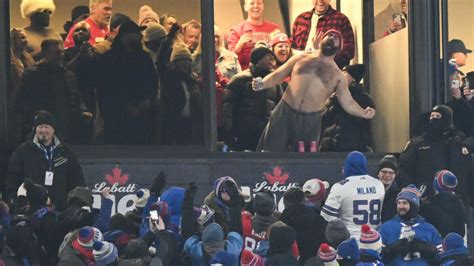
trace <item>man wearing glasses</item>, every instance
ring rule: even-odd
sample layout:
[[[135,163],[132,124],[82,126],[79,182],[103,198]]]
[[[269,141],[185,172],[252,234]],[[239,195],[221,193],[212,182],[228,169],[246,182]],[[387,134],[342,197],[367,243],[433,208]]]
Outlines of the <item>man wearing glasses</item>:
[[[393,219],[397,213],[396,198],[401,189],[398,186],[395,180],[397,173],[398,163],[396,158],[392,155],[385,155],[379,163],[377,177],[383,184],[385,188],[385,195],[381,215],[382,223],[389,220]]]

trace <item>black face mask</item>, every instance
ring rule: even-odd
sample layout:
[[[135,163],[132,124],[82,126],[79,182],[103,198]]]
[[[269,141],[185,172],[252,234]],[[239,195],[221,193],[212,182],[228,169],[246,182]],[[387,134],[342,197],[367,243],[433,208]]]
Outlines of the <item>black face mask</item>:
[[[409,222],[418,216],[418,207],[411,202],[409,202],[410,208],[408,212],[404,215],[400,215],[400,216],[405,222]]]
[[[330,39],[323,43],[321,47],[322,53],[326,56],[330,56],[334,55],[338,52],[339,48],[340,47],[335,46],[334,41]]]
[[[449,130],[449,122],[442,118],[435,119],[434,117],[434,119],[430,119],[430,133],[435,137],[440,137]]]

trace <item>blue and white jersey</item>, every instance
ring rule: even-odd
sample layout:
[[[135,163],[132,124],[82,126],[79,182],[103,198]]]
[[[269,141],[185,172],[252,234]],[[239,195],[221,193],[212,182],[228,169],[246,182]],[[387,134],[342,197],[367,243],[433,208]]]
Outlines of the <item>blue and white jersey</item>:
[[[385,189],[381,181],[368,175],[360,175],[358,176],[351,176],[333,185],[331,189],[328,197],[322,209],[321,214],[328,222],[334,219],[339,218],[343,221],[352,237],[359,239],[362,225],[367,224],[371,226],[376,231],[381,223],[381,211],[385,193]]]

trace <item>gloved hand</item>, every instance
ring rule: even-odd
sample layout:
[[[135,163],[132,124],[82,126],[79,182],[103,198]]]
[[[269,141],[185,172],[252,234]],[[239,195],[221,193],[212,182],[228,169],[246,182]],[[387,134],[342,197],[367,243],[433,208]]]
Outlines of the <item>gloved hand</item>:
[[[404,256],[410,251],[410,247],[409,242],[407,239],[400,239],[385,248],[384,253],[391,257],[393,256],[400,255],[403,257]]]
[[[233,184],[226,186],[226,188],[230,198],[229,205],[232,206],[237,206],[241,205],[242,201],[239,191],[235,185]]]
[[[196,186],[194,182],[189,182],[189,187],[186,189],[184,198],[187,200],[193,201],[198,191],[198,187]]]
[[[159,175],[156,177],[155,178],[151,187],[150,188],[150,192],[159,195],[161,194],[161,192],[166,185],[166,176],[163,171],[160,171]]]

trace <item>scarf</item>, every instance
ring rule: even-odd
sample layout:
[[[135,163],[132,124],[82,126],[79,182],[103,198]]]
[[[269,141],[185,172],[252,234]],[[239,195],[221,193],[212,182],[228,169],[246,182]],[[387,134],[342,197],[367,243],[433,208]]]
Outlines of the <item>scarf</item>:
[[[82,258],[86,260],[87,265],[95,265],[95,260],[93,254],[93,249],[88,249],[80,245],[77,239],[76,239],[72,242],[72,246],[75,251],[79,253],[78,255],[82,256]]]

